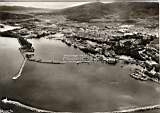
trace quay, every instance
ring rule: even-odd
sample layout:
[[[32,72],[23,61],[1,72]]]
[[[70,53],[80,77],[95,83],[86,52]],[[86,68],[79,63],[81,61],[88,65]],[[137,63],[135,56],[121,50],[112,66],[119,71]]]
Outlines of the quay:
[[[84,63],[92,63],[92,61],[57,61],[49,60],[35,59],[31,58],[33,59],[27,59],[30,61],[39,63],[52,64],[60,64],[73,63],[79,64]]]

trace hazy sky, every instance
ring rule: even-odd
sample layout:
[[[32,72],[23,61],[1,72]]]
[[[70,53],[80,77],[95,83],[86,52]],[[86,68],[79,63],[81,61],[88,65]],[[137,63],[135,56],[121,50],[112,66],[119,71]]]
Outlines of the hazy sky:
[[[110,2],[121,1],[119,0],[81,0],[82,1],[84,2],[79,2],[77,1],[81,1],[79,0],[45,0],[46,1],[51,1],[49,2],[44,2],[44,0],[5,0],[0,0],[0,5],[4,5],[17,6],[33,7],[40,8],[44,8],[57,9],[61,9],[63,8],[75,6],[85,4],[85,3],[98,1],[105,2],[105,3]],[[122,1],[159,1],[157,0],[121,0]],[[37,1],[43,1],[41,2],[36,2]],[[59,1],[64,1],[62,2],[57,2]],[[15,2],[10,2],[10,1],[14,1]],[[22,2],[17,2],[20,1]],[[23,2],[26,1],[28,2]],[[31,2],[32,1],[33,1],[35,2]],[[87,2],[84,1],[89,1]],[[67,2],[64,2],[65,1]]]
[[[50,2],[48,1],[54,2],[52,1],[61,2],[91,2],[95,1],[93,2],[98,1],[106,2],[117,1],[160,1],[158,0],[0,0],[1,2],[4,1],[5,2],[6,1],[15,2],[19,1],[20,3],[21,1],[34,2],[38,1],[45,2]]]
[[[87,3],[89,2],[0,2],[0,5],[4,5],[15,6],[21,6],[30,7],[43,8],[58,9],[69,7],[80,5]]]

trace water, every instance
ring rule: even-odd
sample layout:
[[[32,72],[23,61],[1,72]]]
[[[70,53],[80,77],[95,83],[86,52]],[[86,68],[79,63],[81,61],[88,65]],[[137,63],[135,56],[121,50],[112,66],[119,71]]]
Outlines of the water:
[[[18,50],[19,45],[17,39],[5,38],[0,37],[0,97],[7,97],[14,100],[22,102],[24,104],[43,109],[55,111],[110,111],[124,109],[141,106],[151,105],[156,104],[160,104],[160,86],[154,83],[150,82],[143,82],[135,80],[128,75],[130,73],[129,68],[122,69],[120,63],[115,66],[97,63],[98,64],[66,64],[62,65],[60,64],[56,65],[48,64],[41,64],[27,61],[21,76],[20,78],[14,81],[12,78],[15,72],[17,72],[23,58]],[[54,56],[56,59],[61,60],[64,54],[84,54],[77,49],[71,48],[73,47],[68,47],[64,44],[58,41],[54,40],[49,40],[45,39],[37,40],[33,39],[29,41],[31,41],[36,50],[36,57],[40,57],[45,59],[49,59]],[[160,111],[156,111],[157,113]]]
[[[65,56],[71,55],[69,56],[74,55],[83,56],[81,55],[87,56],[84,53],[79,50],[72,47],[69,47],[63,43],[59,40],[47,39],[42,38],[38,40],[32,39],[28,40],[33,44],[33,46],[35,49],[35,58],[39,58],[47,60],[56,60],[61,61],[65,59],[67,57]]]
[[[1,38],[3,37],[0,37],[0,80],[2,80],[0,83],[2,83],[4,79],[5,80],[7,80],[11,78],[9,77],[13,78],[11,77],[18,71],[18,67],[19,68],[22,61],[22,57],[18,49],[21,46],[18,43],[17,39],[5,37]]]

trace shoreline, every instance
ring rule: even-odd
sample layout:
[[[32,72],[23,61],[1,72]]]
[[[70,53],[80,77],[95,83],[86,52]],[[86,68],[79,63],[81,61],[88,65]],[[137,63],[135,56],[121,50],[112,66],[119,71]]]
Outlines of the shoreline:
[[[9,104],[14,105],[18,107],[23,107],[21,108],[27,109],[33,112],[46,113],[54,113],[54,112],[46,110],[44,110],[37,108],[26,105],[21,103],[17,101],[13,101],[6,98],[1,100],[4,104]]]
[[[1,100],[2,102],[3,103],[7,105],[7,104],[11,105],[15,105],[15,106],[24,108],[25,109],[29,110],[33,112],[46,113],[55,113],[57,112],[47,110],[41,109],[34,107],[29,106],[17,101],[14,101],[10,99],[9,99],[6,98]],[[138,107],[127,109],[114,111],[106,112],[103,113],[128,113],[143,112],[153,110],[160,110],[160,104],[155,104],[157,105],[151,105],[139,107]]]
[[[152,78],[155,76],[151,76],[153,77],[147,75],[143,72],[144,68],[148,67],[146,66],[149,65],[151,67],[153,67],[153,64],[148,64],[146,65],[147,61],[139,61],[141,60],[136,61],[136,59],[123,55],[118,55],[112,58],[113,57],[107,57],[103,56],[100,54],[97,55],[89,53],[87,54],[91,56],[94,58],[96,56],[97,61],[103,63],[111,65],[111,64],[114,65],[122,60],[125,65],[125,62],[127,62],[127,64],[135,64],[141,66],[143,69],[138,70],[141,72],[137,73],[134,73],[136,72],[130,74],[131,77],[137,80],[146,81],[148,81],[149,80],[157,83],[160,84],[160,80],[157,78]],[[25,59],[33,62],[48,64],[59,64],[74,63],[76,64],[89,63],[87,64],[92,63],[96,63],[93,61],[58,61],[48,60],[32,58],[32,56],[34,56],[34,47],[33,49],[32,45],[33,44],[29,42],[25,39],[24,39],[27,43],[28,45],[28,42],[31,46],[29,49],[26,44],[26,47],[27,48],[23,48],[25,45],[22,45],[19,39],[17,39],[21,47],[21,48],[18,49],[20,50],[22,57],[23,55],[24,61]],[[27,53],[28,51],[29,53],[33,52],[33,55]],[[99,60],[99,58],[101,58],[104,60]],[[33,51],[30,52],[30,49],[32,49]],[[147,69],[146,71],[149,73],[149,72]],[[136,68],[138,69],[138,67],[136,67],[135,70],[136,70]],[[12,78],[15,79],[15,78],[16,77]],[[144,76],[141,76],[142,75]]]
[[[49,60],[35,59],[28,59],[29,61],[38,63],[51,64],[60,64],[73,63],[77,64],[86,63],[93,63],[89,61],[76,61],[78,62],[74,61],[69,62],[65,61],[55,61]]]

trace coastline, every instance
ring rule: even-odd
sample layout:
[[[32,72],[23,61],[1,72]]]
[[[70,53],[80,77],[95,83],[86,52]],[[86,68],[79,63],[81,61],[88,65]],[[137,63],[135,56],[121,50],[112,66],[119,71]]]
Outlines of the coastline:
[[[47,110],[41,109],[34,107],[29,106],[17,101],[14,101],[6,98],[1,100],[1,101],[3,101],[1,102],[7,105],[14,105],[14,106],[23,108],[33,112],[42,113],[55,113],[57,112]],[[102,113],[129,113],[142,112],[154,110],[160,110],[160,104],[156,104],[158,105],[152,105],[139,107],[124,109],[125,110],[110,111],[110,112],[108,111]],[[12,112],[10,109],[9,112],[5,112],[8,113],[12,113]],[[71,113],[73,112],[68,112]]]

